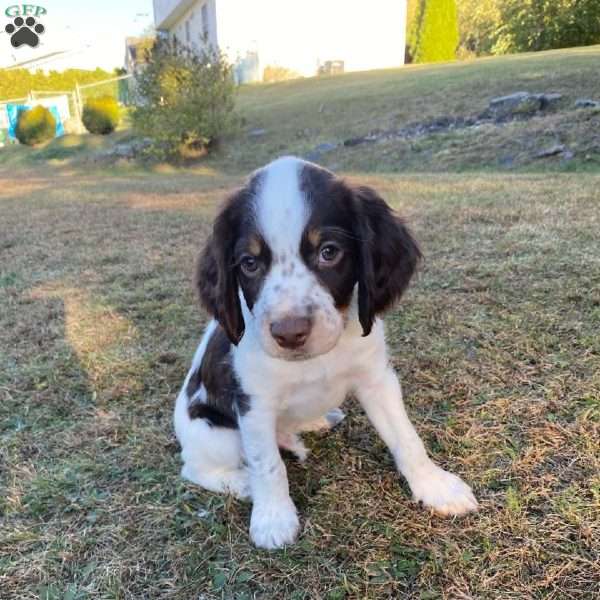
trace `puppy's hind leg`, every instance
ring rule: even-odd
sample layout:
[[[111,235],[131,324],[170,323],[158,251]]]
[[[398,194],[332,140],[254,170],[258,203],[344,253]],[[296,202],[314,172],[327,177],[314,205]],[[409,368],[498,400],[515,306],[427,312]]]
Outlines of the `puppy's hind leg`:
[[[190,419],[187,414],[187,410],[181,410],[176,409],[176,430],[182,448],[181,456],[184,463],[181,472],[182,477],[208,490],[221,493],[229,493],[236,497],[243,499],[250,497],[250,491],[247,471],[243,465],[243,460],[240,434],[239,430],[213,425],[201,418]],[[178,404],[183,402],[187,403],[187,398],[178,399]]]
[[[299,432],[309,432],[326,431],[331,429],[338,425],[345,417],[345,413],[341,409],[337,408],[330,411],[318,419],[305,424],[299,428]],[[294,454],[300,462],[304,462],[309,454],[309,450],[305,446],[299,433],[288,433],[278,432],[277,437],[278,446],[283,449],[287,450]]]
[[[249,498],[250,494],[248,475],[242,464],[241,444],[239,431],[211,425],[202,419],[194,419],[190,428],[190,435],[182,446],[182,458],[184,462],[181,472],[182,477],[210,491],[230,494],[241,499]]]
[[[300,436],[296,433],[289,433],[277,432],[277,441],[279,448],[286,450],[295,455],[300,462],[304,462],[308,455],[309,451],[304,444]]]
[[[344,412],[339,408],[335,408],[330,411],[318,419],[302,426],[301,431],[305,432],[324,431],[332,429],[344,420],[346,416]]]

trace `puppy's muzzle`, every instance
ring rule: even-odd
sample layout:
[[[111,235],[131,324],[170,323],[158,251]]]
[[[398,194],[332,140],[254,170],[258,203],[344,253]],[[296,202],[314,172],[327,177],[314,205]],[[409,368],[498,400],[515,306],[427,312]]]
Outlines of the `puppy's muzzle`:
[[[290,316],[274,322],[270,326],[271,334],[279,346],[285,349],[299,349],[304,345],[312,329],[312,320],[307,317],[295,317]]]

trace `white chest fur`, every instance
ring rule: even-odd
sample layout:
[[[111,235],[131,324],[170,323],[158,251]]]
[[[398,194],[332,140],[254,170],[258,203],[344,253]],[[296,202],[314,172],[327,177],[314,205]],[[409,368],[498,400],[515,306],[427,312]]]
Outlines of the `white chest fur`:
[[[244,337],[239,346],[234,349],[234,366],[244,391],[249,397],[253,407],[258,408],[257,404],[264,404],[265,408],[276,410],[280,424],[284,427],[301,425],[319,418],[332,409],[338,407],[353,390],[357,382],[367,370],[371,371],[385,368],[386,364],[383,324],[378,320],[369,336],[362,337],[358,324],[350,324],[335,347],[326,354],[305,361],[287,361],[270,357],[261,348],[255,337],[251,336]]]

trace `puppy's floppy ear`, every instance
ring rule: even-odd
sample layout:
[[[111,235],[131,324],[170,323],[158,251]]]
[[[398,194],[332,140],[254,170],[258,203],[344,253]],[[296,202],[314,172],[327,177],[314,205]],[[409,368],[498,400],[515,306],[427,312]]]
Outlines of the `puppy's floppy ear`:
[[[358,222],[357,235],[360,239],[359,246],[358,300],[359,318],[364,336],[369,335],[376,315],[388,309],[405,291],[422,255],[418,245],[404,222],[373,189],[366,187],[356,187],[354,192]]]
[[[202,304],[219,322],[234,345],[238,344],[244,332],[245,326],[239,296],[239,290],[236,271],[234,263],[234,244],[239,231],[240,219],[240,204],[242,200],[239,194],[231,197],[215,220],[213,231],[200,255],[197,265],[195,283]]]

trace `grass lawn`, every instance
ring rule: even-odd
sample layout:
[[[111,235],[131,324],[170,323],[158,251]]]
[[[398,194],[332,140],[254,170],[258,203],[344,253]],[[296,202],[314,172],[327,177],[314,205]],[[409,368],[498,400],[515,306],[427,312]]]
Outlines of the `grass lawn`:
[[[341,150],[331,158],[349,178],[375,186],[390,203],[408,217],[426,255],[424,267],[402,304],[386,318],[392,360],[402,379],[409,413],[437,461],[471,482],[481,505],[480,513],[457,520],[439,518],[414,505],[387,451],[354,401],[348,403],[349,418],[331,434],[306,436],[312,454],[304,466],[288,460],[291,492],[301,514],[302,533],[297,545],[280,552],[258,551],[248,542],[249,505],[203,491],[180,480],[178,449],[170,424],[173,404],[206,318],[196,304],[190,281],[195,257],[209,229],[216,202],[252,168],[282,152],[299,152],[323,139],[362,133],[390,118],[392,101],[403,107],[404,120],[418,120],[423,112],[416,98],[430,90],[439,90],[431,114],[468,113],[492,94],[516,91],[532,80],[538,91],[563,91],[577,97],[600,95],[596,76],[599,48],[280,84],[244,89],[239,102],[250,125],[268,130],[258,142],[242,134],[216,157],[189,170],[86,166],[72,153],[39,155],[24,148],[0,150],[0,594],[2,600],[283,598],[550,599],[600,598],[600,169],[566,172],[554,162],[541,173],[468,169],[464,153],[456,164],[401,173],[371,153],[361,166],[359,155]],[[359,122],[363,109],[371,119]]]

